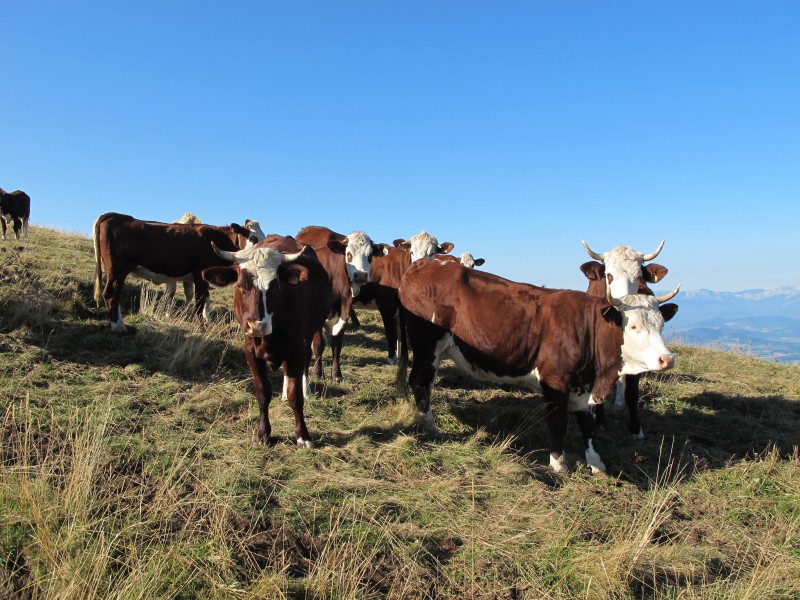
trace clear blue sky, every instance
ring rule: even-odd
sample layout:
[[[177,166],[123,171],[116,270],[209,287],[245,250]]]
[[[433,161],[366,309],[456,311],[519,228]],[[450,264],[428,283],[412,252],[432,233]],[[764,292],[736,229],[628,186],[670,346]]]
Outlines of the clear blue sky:
[[[683,283],[684,289],[738,290],[800,284],[800,1],[672,1],[323,1],[189,0],[84,1],[0,0],[0,188],[26,190],[32,198],[32,223],[89,235],[94,218],[112,210],[147,219],[172,221],[189,209],[210,224],[259,219],[267,232],[293,234],[306,224],[323,224],[343,233],[365,229],[377,242],[412,236],[424,229],[487,262],[483,269],[514,279],[554,287],[586,287],[578,266],[587,259],[581,239],[600,252],[623,242],[647,253],[667,239],[658,261],[671,269],[663,285]]]

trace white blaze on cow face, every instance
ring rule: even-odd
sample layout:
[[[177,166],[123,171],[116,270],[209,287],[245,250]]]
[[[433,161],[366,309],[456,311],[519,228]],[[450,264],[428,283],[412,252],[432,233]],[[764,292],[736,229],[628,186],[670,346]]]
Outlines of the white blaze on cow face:
[[[256,292],[259,296],[259,311],[254,315],[243,315],[243,326],[245,335],[256,337],[269,336],[272,332],[272,316],[275,308],[271,312],[267,302],[267,293],[270,287],[278,284],[278,268],[286,259],[282,253],[270,248],[257,248],[249,246],[235,254],[240,257],[245,257],[249,260],[240,263],[240,268],[252,274],[254,279],[253,284]]]
[[[351,284],[353,297],[357,296],[360,290],[360,286],[369,282],[369,277],[370,269],[373,253],[373,243],[369,236],[363,232],[353,232],[347,236],[347,241],[345,251],[345,262],[348,278]]]
[[[660,252],[664,244],[663,240],[655,252],[645,255],[629,247],[622,245],[602,254],[592,252],[584,240],[583,244],[590,256],[596,260],[603,262],[606,275],[606,282],[613,298],[621,298],[627,295],[632,295],[638,292],[640,282],[643,278],[643,263],[656,257]]]
[[[674,354],[668,350],[661,334],[664,324],[664,320],[658,307],[659,303],[655,297],[641,294],[626,296],[620,299],[621,303],[617,308],[622,314],[623,333],[622,358],[622,366],[621,375],[631,375],[649,371],[663,371],[673,367],[675,361]]]
[[[411,261],[412,263],[423,258],[433,257],[439,251],[439,244],[437,238],[422,230],[421,233],[411,237],[408,241],[410,247]]]

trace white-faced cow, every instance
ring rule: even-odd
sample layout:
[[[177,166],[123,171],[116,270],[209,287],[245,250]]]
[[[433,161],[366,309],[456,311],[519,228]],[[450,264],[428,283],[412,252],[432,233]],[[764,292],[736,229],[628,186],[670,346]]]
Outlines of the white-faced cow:
[[[94,297],[97,304],[103,299],[108,309],[112,331],[122,333],[126,331],[120,307],[120,299],[126,277],[137,269],[140,276],[145,270],[151,282],[165,277],[181,279],[190,275],[195,287],[195,315],[205,317],[205,309],[209,294],[209,287],[202,277],[203,269],[213,266],[228,264],[211,249],[212,240],[221,249],[235,251],[250,243],[258,241],[252,231],[236,224],[221,226],[182,224],[170,224],[151,221],[142,221],[129,216],[116,213],[106,213],[97,218],[93,228],[93,237],[96,266]],[[105,270],[106,282],[102,287],[102,274]]]
[[[324,328],[329,337],[332,354],[332,379],[339,382],[342,378],[340,357],[344,334],[344,327],[350,315],[354,297],[358,295],[362,286],[369,282],[371,264],[374,258],[381,256],[388,252],[388,247],[384,244],[375,244],[366,233],[360,231],[345,235],[337,233],[325,227],[317,226],[307,226],[299,231],[296,236],[297,241],[314,249],[321,263],[329,275],[332,287],[332,302],[330,314]],[[322,329],[313,340],[314,358],[314,375],[319,378],[323,377],[322,358],[325,344]]]
[[[609,289],[613,297],[621,297],[635,293],[653,295],[652,291],[646,284],[660,282],[669,271],[666,267],[653,263],[645,265],[644,262],[654,259],[663,248],[664,240],[655,251],[646,255],[630,248],[621,245],[605,253],[597,253],[591,250],[584,240],[583,244],[588,254],[596,260],[583,263],[580,268],[589,281],[587,293],[597,297],[605,297]],[[638,439],[643,439],[644,435],[639,416],[638,406],[639,398],[639,374],[625,376],[620,379],[613,405],[617,407],[627,404],[629,414],[629,430],[632,436]],[[605,423],[605,405],[598,405],[595,409],[598,424]],[[677,312],[679,306],[672,304],[670,311],[664,311],[665,320],[671,319]]]
[[[458,263],[468,268],[473,268],[481,266],[486,262],[484,258],[475,259],[472,254],[468,252],[464,252],[458,257],[448,254],[436,254],[434,257],[440,260],[444,260]]]
[[[414,260],[429,257],[456,259],[448,254],[455,246],[450,242],[439,243],[435,237],[424,231],[408,240],[398,239],[393,241],[394,248],[390,248],[385,256],[374,257],[370,274],[370,282],[362,287],[360,293],[355,299],[356,307],[377,309],[382,317],[388,353],[387,360],[389,364],[397,364],[398,337],[399,333],[398,319],[399,303],[397,292],[402,277]],[[350,317],[357,323],[357,319],[354,311]]]
[[[413,360],[409,381],[421,419],[429,428],[435,428],[431,408],[431,392],[441,358],[451,358],[458,368],[483,381],[514,384],[543,395],[548,407],[547,421],[550,434],[550,465],[557,472],[569,472],[563,452],[568,412],[575,412],[583,436],[586,462],[594,472],[606,472],[606,467],[592,445],[594,417],[590,410],[590,401],[602,402],[611,396],[619,375],[670,369],[675,363],[661,336],[664,320],[658,305],[676,294],[678,290],[661,298],[639,295],[602,299],[572,290],[546,290],[447,262],[422,259],[410,268],[403,277],[399,294]],[[407,352],[402,352],[398,375],[404,381],[408,358]]]
[[[30,198],[27,193],[19,190],[10,193],[0,188],[0,225],[2,225],[2,239],[6,240],[7,225],[8,221],[12,223],[16,239],[20,237],[20,229],[23,229],[25,238],[29,237],[28,229],[30,213]]]
[[[284,371],[285,395],[295,417],[296,445],[300,448],[313,446],[303,413],[310,360],[310,344],[312,336],[322,327],[328,316],[331,304],[331,286],[328,274],[317,259],[313,250],[306,246],[296,253],[287,253],[286,248],[296,248],[296,240],[273,235],[256,245],[234,252],[223,251],[214,247],[219,256],[233,264],[225,267],[209,267],[203,271],[203,278],[213,286],[221,287],[235,283],[234,298],[234,314],[244,333],[244,353],[253,378],[255,394],[260,413],[257,437],[261,443],[267,444],[271,431],[268,409],[272,394],[269,372],[282,366]]]

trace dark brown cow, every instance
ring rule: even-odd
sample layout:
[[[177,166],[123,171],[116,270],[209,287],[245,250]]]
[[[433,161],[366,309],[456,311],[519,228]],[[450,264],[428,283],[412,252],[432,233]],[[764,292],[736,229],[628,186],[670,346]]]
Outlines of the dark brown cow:
[[[346,236],[320,226],[306,226],[296,236],[298,242],[312,247],[329,275],[332,286],[332,304],[329,318],[325,325],[332,353],[332,379],[339,382],[342,378],[340,357],[344,334],[344,327],[350,315],[354,297],[358,295],[362,286],[369,281],[372,260],[388,252],[388,247],[384,244],[374,244],[365,232],[354,232]],[[325,342],[321,330],[315,337],[313,342],[314,356],[314,375],[319,378],[323,377],[322,358]]]
[[[126,331],[120,308],[120,298],[126,277],[135,270],[149,279],[156,280],[163,277],[180,278],[190,274],[195,284],[195,313],[198,317],[204,314],[209,294],[209,287],[202,277],[203,268],[228,264],[212,250],[211,241],[224,250],[233,251],[244,247],[248,241],[258,241],[251,231],[239,225],[219,226],[184,224],[170,224],[151,221],[141,221],[130,216],[116,213],[107,213],[99,216],[94,225],[93,234],[96,268],[94,297],[97,304],[104,298],[108,311],[112,331],[122,333]],[[105,286],[101,288],[103,269],[106,276]]]
[[[429,257],[456,259],[448,254],[455,246],[449,242],[439,243],[435,237],[424,231],[406,240],[398,239],[393,241],[394,248],[390,248],[385,256],[376,257],[373,261],[370,273],[370,283],[363,286],[355,301],[360,307],[377,308],[382,318],[388,351],[387,363],[397,364],[398,336],[399,331],[398,322],[399,301],[397,293],[402,277],[414,260]],[[350,317],[357,323],[354,311]]]
[[[7,223],[12,222],[16,240],[20,237],[19,231],[22,227],[25,239],[29,237],[28,229],[30,212],[30,197],[25,192],[18,190],[9,193],[0,188],[0,225],[2,225],[2,239],[6,240]]]
[[[268,371],[283,366],[285,395],[295,417],[296,446],[300,448],[313,446],[304,418],[304,401],[307,394],[307,386],[311,338],[323,325],[328,316],[331,304],[331,286],[328,275],[309,246],[299,252],[287,255],[288,249],[297,247],[297,241],[290,237],[271,236],[258,244],[235,252],[217,251],[220,256],[234,265],[223,267],[211,267],[203,270],[203,278],[213,286],[224,286],[236,283],[234,294],[234,314],[244,333],[244,353],[253,378],[254,389],[260,412],[257,438],[262,443],[268,443],[271,430],[268,413],[272,392]]]
[[[653,295],[652,291],[646,284],[660,282],[669,271],[666,267],[653,263],[643,265],[644,261],[654,259],[664,246],[663,240],[657,250],[649,255],[645,255],[626,246],[619,246],[608,252],[601,254],[592,251],[584,241],[583,244],[588,254],[602,262],[590,261],[583,264],[579,267],[589,281],[587,293],[596,297],[605,297],[609,288],[614,297],[635,293]],[[641,439],[645,437],[640,421],[638,407],[640,374],[623,376],[617,388],[617,392],[613,406],[620,407],[624,404],[628,405],[629,419],[629,431],[634,438]],[[598,426],[605,423],[605,405],[598,405],[595,409]],[[665,315],[665,320],[671,319],[677,312],[679,306],[672,304],[675,309]],[[613,285],[607,285],[610,279]],[[607,271],[605,261],[609,266]]]
[[[642,295],[627,296],[622,299],[600,299],[572,290],[545,290],[451,263],[429,259],[413,264],[402,279],[399,296],[414,362],[409,380],[420,416],[429,427],[435,428],[430,406],[432,388],[441,358],[450,358],[461,369],[481,380],[514,384],[543,394],[548,407],[551,467],[558,472],[569,471],[562,452],[568,412],[575,412],[584,438],[586,462],[594,472],[605,472],[605,466],[592,445],[594,418],[589,406],[611,397],[620,374],[632,374],[650,370],[662,371],[674,366],[674,356],[666,347],[660,334],[664,320],[658,305],[678,292],[659,298]],[[398,377],[404,380],[408,357],[402,351]]]

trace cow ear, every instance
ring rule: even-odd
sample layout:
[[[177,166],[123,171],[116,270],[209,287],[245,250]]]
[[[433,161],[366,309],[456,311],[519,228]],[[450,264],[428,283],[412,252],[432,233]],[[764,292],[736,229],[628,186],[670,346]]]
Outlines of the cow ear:
[[[280,282],[293,286],[308,280],[308,271],[297,264],[293,263],[285,263],[279,267],[278,273]]]
[[[454,244],[449,242],[445,242],[441,244],[440,244],[438,248],[438,253],[445,254],[447,254],[453,250],[454,246]]]
[[[398,245],[396,245],[397,249],[398,249],[404,252],[410,252],[411,248],[411,242],[401,241]]]
[[[389,246],[381,243],[382,244],[373,244],[373,256],[385,256],[389,254]]]
[[[213,287],[225,287],[237,281],[238,277],[238,274],[235,268],[231,266],[217,266],[207,268],[202,271],[202,278]]]
[[[344,243],[338,240],[328,240],[327,246],[331,251],[337,254],[346,254],[346,238]]]
[[[652,263],[643,267],[643,276],[646,281],[650,283],[656,283],[661,281],[665,277],[668,272],[667,268],[658,264]]]
[[[485,259],[481,258],[477,258],[479,259],[474,259],[474,262],[475,266],[481,266],[485,263]]]
[[[659,309],[665,322],[671,320],[675,315],[678,311],[679,307],[677,304],[671,303],[659,305]]]
[[[580,269],[588,279],[593,281],[600,280],[604,277],[605,273],[604,265],[602,263],[594,261],[589,261],[581,265]]]
[[[395,248],[399,248],[401,245],[405,243],[405,240],[401,238],[393,240],[392,244]]]
[[[622,328],[622,315],[618,309],[614,307],[609,305],[600,309],[602,317],[609,325],[616,325]]]

